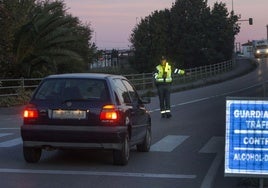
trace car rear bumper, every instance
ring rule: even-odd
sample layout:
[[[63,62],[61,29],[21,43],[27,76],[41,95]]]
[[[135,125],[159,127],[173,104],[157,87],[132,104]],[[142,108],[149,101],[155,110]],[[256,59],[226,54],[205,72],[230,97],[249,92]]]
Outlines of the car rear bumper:
[[[21,134],[23,142],[23,146],[28,147],[57,148],[55,149],[67,148],[88,149],[92,148],[113,149],[121,149],[124,139],[127,134],[127,127],[120,126],[116,127],[111,127],[97,126],[93,127],[79,126],[66,126],[44,125],[23,125],[21,128]]]

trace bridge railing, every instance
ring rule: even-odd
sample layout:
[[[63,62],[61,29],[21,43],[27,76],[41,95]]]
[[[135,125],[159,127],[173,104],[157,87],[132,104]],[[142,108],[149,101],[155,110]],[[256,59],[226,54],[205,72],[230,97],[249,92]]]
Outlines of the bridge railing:
[[[192,82],[198,80],[207,78],[232,70],[234,66],[234,62],[232,60],[226,61],[221,63],[188,69],[186,69],[186,75],[182,76],[174,75],[173,80],[173,84],[179,84]],[[18,95],[20,89],[27,90],[34,90],[38,85],[43,78],[19,78],[17,79],[0,79],[0,97],[14,96]],[[140,74],[133,74],[123,75],[131,81],[138,91],[141,90],[150,90],[154,88],[154,82],[152,73],[144,73]]]

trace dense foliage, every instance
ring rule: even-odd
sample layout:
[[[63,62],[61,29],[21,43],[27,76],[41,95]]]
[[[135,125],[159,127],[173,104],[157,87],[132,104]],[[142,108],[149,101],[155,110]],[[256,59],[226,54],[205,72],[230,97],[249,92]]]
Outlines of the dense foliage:
[[[133,61],[133,66],[138,70],[142,70],[142,72],[151,72],[157,63],[158,64],[161,56],[165,56],[178,67],[186,68],[218,63],[227,60],[231,59],[233,51],[235,34],[238,34],[240,28],[237,23],[238,17],[231,12],[229,14],[225,4],[216,2],[212,8],[208,7],[206,0],[176,0],[170,9],[163,10],[154,12],[140,21],[133,30],[130,39],[131,42],[135,51],[135,58]]]
[[[61,1],[39,0],[0,0],[0,23],[1,27],[0,34],[0,72],[1,78],[36,77],[42,77],[50,74],[70,72],[83,72],[87,69],[89,61],[90,63],[95,49],[95,45],[90,43],[92,32],[89,25],[82,25],[79,20],[66,12],[65,4]]]
[[[0,0],[0,78],[37,77],[43,77],[49,74],[53,74],[71,72],[83,72],[88,70],[88,63],[93,62],[93,57],[99,57],[94,43],[90,43],[92,35],[92,30],[88,24],[82,25],[78,18],[68,14],[63,0]],[[142,19],[133,29],[130,39],[135,55],[131,60],[133,67],[139,72],[151,72],[159,61],[160,57],[164,55],[178,67],[187,68],[217,63],[231,58],[233,51],[235,35],[239,32],[238,20],[238,16],[228,12],[225,4],[216,2],[212,8],[208,7],[206,0],[176,0],[170,9],[152,12],[150,15]],[[112,56],[118,59],[118,52],[114,51]]]

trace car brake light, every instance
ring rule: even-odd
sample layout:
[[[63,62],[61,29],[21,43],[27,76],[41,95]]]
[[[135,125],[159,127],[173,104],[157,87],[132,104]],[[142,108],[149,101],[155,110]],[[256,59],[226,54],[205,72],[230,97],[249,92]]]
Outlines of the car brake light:
[[[118,113],[114,105],[105,105],[105,107],[104,105],[100,114],[100,120],[103,122],[116,122],[114,121],[118,120]]]
[[[30,105],[28,106],[24,109],[23,117],[26,118],[37,118],[38,116],[38,112],[36,108],[34,106]]]

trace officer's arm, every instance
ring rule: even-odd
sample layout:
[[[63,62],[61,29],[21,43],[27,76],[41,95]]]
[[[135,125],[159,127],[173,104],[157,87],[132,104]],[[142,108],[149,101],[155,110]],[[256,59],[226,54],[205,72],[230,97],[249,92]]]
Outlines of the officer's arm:
[[[185,74],[185,70],[181,69],[177,69],[177,67],[174,72],[175,74],[184,75]]]

